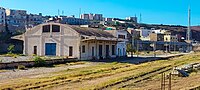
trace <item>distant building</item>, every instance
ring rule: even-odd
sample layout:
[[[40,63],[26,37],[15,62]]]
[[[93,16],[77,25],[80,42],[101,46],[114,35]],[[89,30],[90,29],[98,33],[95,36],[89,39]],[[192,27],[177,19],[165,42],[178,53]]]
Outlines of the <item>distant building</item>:
[[[151,33],[149,34],[150,40],[151,41],[164,41],[164,34],[156,33]]]
[[[90,23],[89,20],[85,19],[76,18],[72,16],[73,17],[65,16],[58,16],[54,17],[48,18],[50,19],[45,22],[58,22],[63,24],[76,25],[88,25]]]
[[[77,58],[81,60],[97,59],[110,58],[115,58],[116,56],[116,46],[118,41],[116,37],[115,37],[111,34],[102,30],[97,30],[97,29],[74,26],[67,25],[65,24],[55,23],[49,22],[51,23],[47,23],[41,24],[32,28],[31,30],[27,30],[27,32],[26,33],[22,35],[22,39],[24,42],[24,54],[28,55],[32,55],[35,54],[41,56],[65,56],[71,58]]]
[[[103,21],[103,14],[81,14],[80,17],[81,19],[92,20],[99,21]]]
[[[111,22],[113,21],[113,18],[104,18],[104,21]]]
[[[147,29],[143,27],[139,28],[141,29],[135,29],[135,30],[140,32],[140,39],[143,41],[150,41],[150,37],[149,36],[151,32],[152,34],[152,30],[151,29]]]
[[[155,29],[153,28],[151,29],[153,33],[165,34],[165,33],[170,31],[166,30],[160,29]]]
[[[167,42],[178,42],[178,36],[176,35],[171,34],[171,32],[166,32],[168,33],[165,33],[164,37],[164,41]]]
[[[133,45],[135,47],[137,47],[137,41],[141,40],[140,39],[140,31],[138,31],[133,28],[129,28],[127,29],[128,35],[127,33],[128,43],[129,43]]]
[[[89,24],[89,20],[87,19],[83,19],[72,17],[62,16],[58,17],[61,18],[61,23],[65,24],[74,25],[88,25]]]
[[[94,18],[93,14],[90,13],[89,16],[89,20],[93,20]]]
[[[27,25],[33,25],[33,26],[43,23],[43,18],[42,13],[37,14],[39,15],[35,14],[28,14],[27,17]]]
[[[86,19],[89,20],[90,19],[89,14],[81,14],[80,18],[82,19]]]
[[[6,14],[6,12],[4,8],[2,7],[0,7],[0,24],[5,24]]]
[[[137,23],[137,17],[128,17],[125,19],[136,23]]]
[[[93,16],[93,20],[99,21],[103,21],[103,14],[94,14]]]
[[[25,26],[27,19],[27,11],[23,10],[16,10],[10,9],[6,9],[7,22],[9,25],[20,26]]]
[[[89,13],[91,14],[81,14],[80,18],[83,19],[89,20],[93,20],[94,17],[93,14]]]
[[[127,31],[123,30],[104,30],[110,33],[116,37],[117,37],[119,42],[117,44],[116,50],[117,56],[121,57],[126,56],[126,44],[128,40],[127,37]],[[113,46],[112,48],[114,48]]]

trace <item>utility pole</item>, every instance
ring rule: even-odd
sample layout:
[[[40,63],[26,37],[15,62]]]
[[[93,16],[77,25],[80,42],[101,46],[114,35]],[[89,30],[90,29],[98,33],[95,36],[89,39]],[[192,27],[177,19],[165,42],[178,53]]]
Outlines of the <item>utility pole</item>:
[[[191,46],[192,41],[191,43],[192,38],[191,33],[191,26],[190,28],[191,24],[191,10],[189,5],[188,10],[188,24],[187,37],[188,45],[188,50],[187,48],[188,52],[191,50],[190,44]]]
[[[137,57],[139,57],[139,40],[137,40],[136,44],[137,42]]]
[[[132,42],[131,49],[133,50],[135,45],[135,37],[136,36],[132,35]],[[133,52],[132,50],[131,53],[131,57],[133,57]]]
[[[79,8],[79,27],[81,24],[81,8]]]
[[[153,47],[154,57],[156,57],[156,52],[155,54],[156,48],[156,41],[153,42]]]
[[[188,12],[188,25],[187,36],[187,40],[190,41],[191,39],[191,26],[190,28],[191,24],[191,10],[189,5]]]

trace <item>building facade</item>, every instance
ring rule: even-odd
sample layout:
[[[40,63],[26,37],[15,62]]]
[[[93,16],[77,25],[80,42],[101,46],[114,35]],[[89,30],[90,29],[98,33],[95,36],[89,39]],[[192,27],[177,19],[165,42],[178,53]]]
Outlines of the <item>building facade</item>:
[[[117,37],[119,42],[117,43],[116,52],[118,57],[122,57],[127,55],[126,50],[126,43],[128,42],[127,35],[127,31],[123,30],[105,30],[110,33],[114,36]]]
[[[6,14],[6,12],[4,8],[2,7],[0,7],[0,24],[5,24]]]
[[[27,25],[31,25],[34,26],[40,24],[44,23],[43,22],[43,18],[42,13],[38,13],[40,14],[28,14],[27,17]]]
[[[150,33],[149,37],[150,35],[150,41],[164,41],[164,34],[156,33]]]
[[[16,10],[10,9],[6,9],[6,11],[7,23],[10,25],[21,26],[25,26],[26,25],[27,17],[27,11],[23,10]]]
[[[94,14],[93,16],[93,20],[99,21],[103,21],[103,14]]]
[[[80,18],[82,19],[86,19],[89,20],[89,14],[81,14]]]
[[[107,32],[90,28],[86,28],[57,23],[50,22],[50,23],[41,24],[32,28],[33,29],[27,30],[27,32],[23,35],[24,45],[24,54],[28,55],[32,55],[35,54],[41,56],[64,56],[72,58],[77,58],[82,60],[95,59],[112,58],[116,57],[116,48],[118,39],[111,34]]]
[[[140,32],[140,39],[143,41],[150,41],[150,37],[149,36],[151,32],[152,34],[152,30],[151,29],[147,29],[143,27],[139,28],[141,29],[135,29],[135,30]]]
[[[82,19],[73,17],[61,16],[59,17],[57,17],[61,19],[61,23],[65,24],[74,25],[88,25],[90,23],[88,19]]]

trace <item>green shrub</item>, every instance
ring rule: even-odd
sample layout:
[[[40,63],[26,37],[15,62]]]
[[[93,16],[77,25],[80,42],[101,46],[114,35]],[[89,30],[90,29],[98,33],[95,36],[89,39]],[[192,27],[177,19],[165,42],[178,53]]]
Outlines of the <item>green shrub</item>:
[[[4,62],[3,61],[3,59],[0,59],[0,63]]]
[[[23,65],[19,65],[18,68],[20,70],[25,70],[27,68]]]
[[[34,59],[35,65],[37,67],[41,67],[46,65],[46,61],[40,57],[36,56]]]
[[[15,45],[11,44],[10,44],[7,49],[9,52],[7,53],[12,54],[15,48]]]

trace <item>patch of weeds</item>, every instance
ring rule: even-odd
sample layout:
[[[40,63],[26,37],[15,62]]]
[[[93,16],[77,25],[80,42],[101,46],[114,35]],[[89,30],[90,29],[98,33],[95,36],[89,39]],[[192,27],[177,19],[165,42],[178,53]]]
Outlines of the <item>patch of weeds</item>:
[[[37,56],[33,59],[35,63],[36,68],[37,67],[41,67],[46,66],[46,61],[40,57]]]
[[[0,63],[4,62],[3,61],[3,59],[0,59]]]
[[[26,67],[23,65],[19,65],[18,68],[20,70],[26,70]]]
[[[112,64],[118,64],[118,62],[112,62]]]

